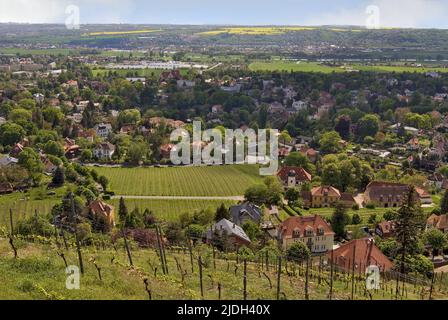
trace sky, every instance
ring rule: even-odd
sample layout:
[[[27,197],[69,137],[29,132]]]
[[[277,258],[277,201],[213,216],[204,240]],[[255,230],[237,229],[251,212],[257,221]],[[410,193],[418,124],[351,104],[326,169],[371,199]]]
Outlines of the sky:
[[[364,26],[374,17],[381,27],[439,28],[448,29],[448,0],[223,0],[170,0],[166,1],[158,0],[0,0],[0,22],[43,23],[64,23],[70,14],[65,12],[68,6],[74,5],[79,8],[80,24],[102,23],[161,24],[268,25],[355,25]],[[373,5],[376,10],[367,12]]]

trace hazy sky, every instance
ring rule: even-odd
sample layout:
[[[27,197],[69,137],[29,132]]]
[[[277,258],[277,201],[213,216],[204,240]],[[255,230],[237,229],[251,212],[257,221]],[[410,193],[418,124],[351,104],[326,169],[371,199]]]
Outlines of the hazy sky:
[[[171,0],[165,1],[157,0],[0,0],[0,22],[59,23],[63,23],[67,17],[65,11],[68,5],[77,5],[80,10],[80,20],[81,24],[92,23],[126,23],[171,24],[232,24],[255,25],[269,24],[292,25],[365,25],[368,17],[366,10],[369,5],[376,5],[380,11],[380,23],[382,27],[399,27],[448,28],[448,0],[267,0]]]

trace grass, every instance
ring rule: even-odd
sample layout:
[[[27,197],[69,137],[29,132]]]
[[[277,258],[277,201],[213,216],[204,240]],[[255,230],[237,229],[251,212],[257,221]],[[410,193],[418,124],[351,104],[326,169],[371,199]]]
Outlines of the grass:
[[[249,69],[253,71],[267,71],[271,72],[275,71],[294,72],[311,72],[322,73],[343,72],[347,72],[351,70],[369,71],[376,72],[398,72],[396,73],[413,72],[422,73],[435,71],[436,72],[448,72],[448,68],[436,67],[417,67],[401,65],[393,65],[389,66],[383,65],[361,65],[357,64],[351,65],[347,65],[343,68],[338,66],[330,66],[321,64],[317,62],[293,61],[275,61],[271,62],[254,62],[249,65]]]
[[[156,217],[164,221],[178,221],[179,215],[183,213],[191,213],[202,210],[211,210],[214,212],[223,202],[227,208],[237,203],[233,201],[223,200],[166,200],[140,199],[126,199],[125,201],[129,212],[135,208],[139,208],[141,214],[146,208],[153,212]],[[111,204],[118,209],[119,205],[119,199],[114,199],[106,202]]]
[[[94,168],[100,175],[104,175],[110,180],[110,189],[118,195],[149,196],[238,196],[243,195],[246,189],[254,184],[263,182],[259,175],[258,166],[250,165],[233,165],[231,166],[192,167],[152,168]]]
[[[110,248],[101,249],[91,246],[82,248],[85,270],[85,274],[81,276],[79,290],[66,290],[66,277],[64,261],[57,255],[56,246],[28,243],[23,240],[16,240],[18,251],[18,258],[14,259],[7,241],[0,239],[0,282],[2,286],[0,293],[0,299],[16,300],[20,299],[49,300],[148,300],[148,294],[145,290],[143,279],[147,279],[153,300],[201,300],[197,259],[200,254],[205,264],[203,270],[204,299],[218,299],[217,283],[221,284],[222,300],[243,300],[243,268],[241,262],[235,272],[236,261],[216,259],[216,268],[214,268],[210,249],[204,246],[194,248],[194,272],[192,272],[188,253],[166,251],[169,275],[162,275],[159,260],[154,249],[139,249],[132,243],[132,256],[135,267],[129,267],[124,248],[119,244],[116,252]],[[248,300],[276,300],[276,275],[272,264],[269,271],[265,271],[266,277],[258,272],[258,264],[248,263],[247,270],[247,292]],[[281,277],[281,296],[291,300],[304,300],[304,270],[289,263],[288,271],[295,269],[294,275],[288,276],[283,268]],[[324,270],[321,274],[325,279],[319,286],[318,279],[318,269],[316,265],[310,270],[309,295],[311,300],[325,300],[329,291],[329,272]],[[350,300],[351,281],[339,273],[334,279],[334,300]],[[373,293],[373,300],[387,300],[395,298],[391,289],[395,286],[395,281],[383,282],[383,289]],[[367,300],[363,293],[364,279],[355,279],[356,289],[354,298],[358,300]],[[69,265],[77,265],[76,252],[72,246],[69,251],[63,250]],[[419,299],[419,295],[411,285],[407,285],[407,299],[412,300]],[[447,296],[436,285],[434,295],[434,299],[443,299]],[[93,264],[93,258],[101,269],[102,279],[101,281]],[[186,273],[183,280],[174,258],[176,258],[182,271]],[[271,279],[272,287],[267,278]]]
[[[9,225],[9,210],[12,209],[14,221],[19,221],[34,214],[36,211],[40,214],[45,214],[50,213],[53,206],[61,201],[62,196],[67,191],[66,187],[53,190],[56,194],[51,196],[46,193],[49,191],[44,188],[38,188],[32,189],[27,193],[16,193],[0,196],[0,226]]]

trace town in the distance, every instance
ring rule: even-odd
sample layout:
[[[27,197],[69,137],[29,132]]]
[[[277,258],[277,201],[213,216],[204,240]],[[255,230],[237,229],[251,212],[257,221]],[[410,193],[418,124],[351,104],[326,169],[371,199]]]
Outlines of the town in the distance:
[[[448,31],[439,29],[385,29],[371,30],[361,27],[290,27],[135,25],[83,25],[71,31],[63,25],[7,24],[0,24],[0,288],[0,299],[225,300],[433,300],[448,299]],[[263,164],[238,163],[230,164],[175,165],[170,161],[177,144],[169,138],[174,129],[184,129],[192,134],[194,121],[225,136],[226,129],[278,129],[278,171],[272,176],[259,175]],[[195,141],[187,147],[205,150],[211,141]],[[247,156],[248,140],[241,142]],[[222,148],[223,159],[230,150]]]

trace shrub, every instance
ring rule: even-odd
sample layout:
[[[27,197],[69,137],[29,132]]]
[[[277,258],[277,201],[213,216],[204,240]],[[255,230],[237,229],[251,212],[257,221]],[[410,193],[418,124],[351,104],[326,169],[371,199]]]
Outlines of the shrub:
[[[370,202],[370,204],[369,202],[366,206],[367,209],[371,209],[372,210],[376,208],[375,204]]]

